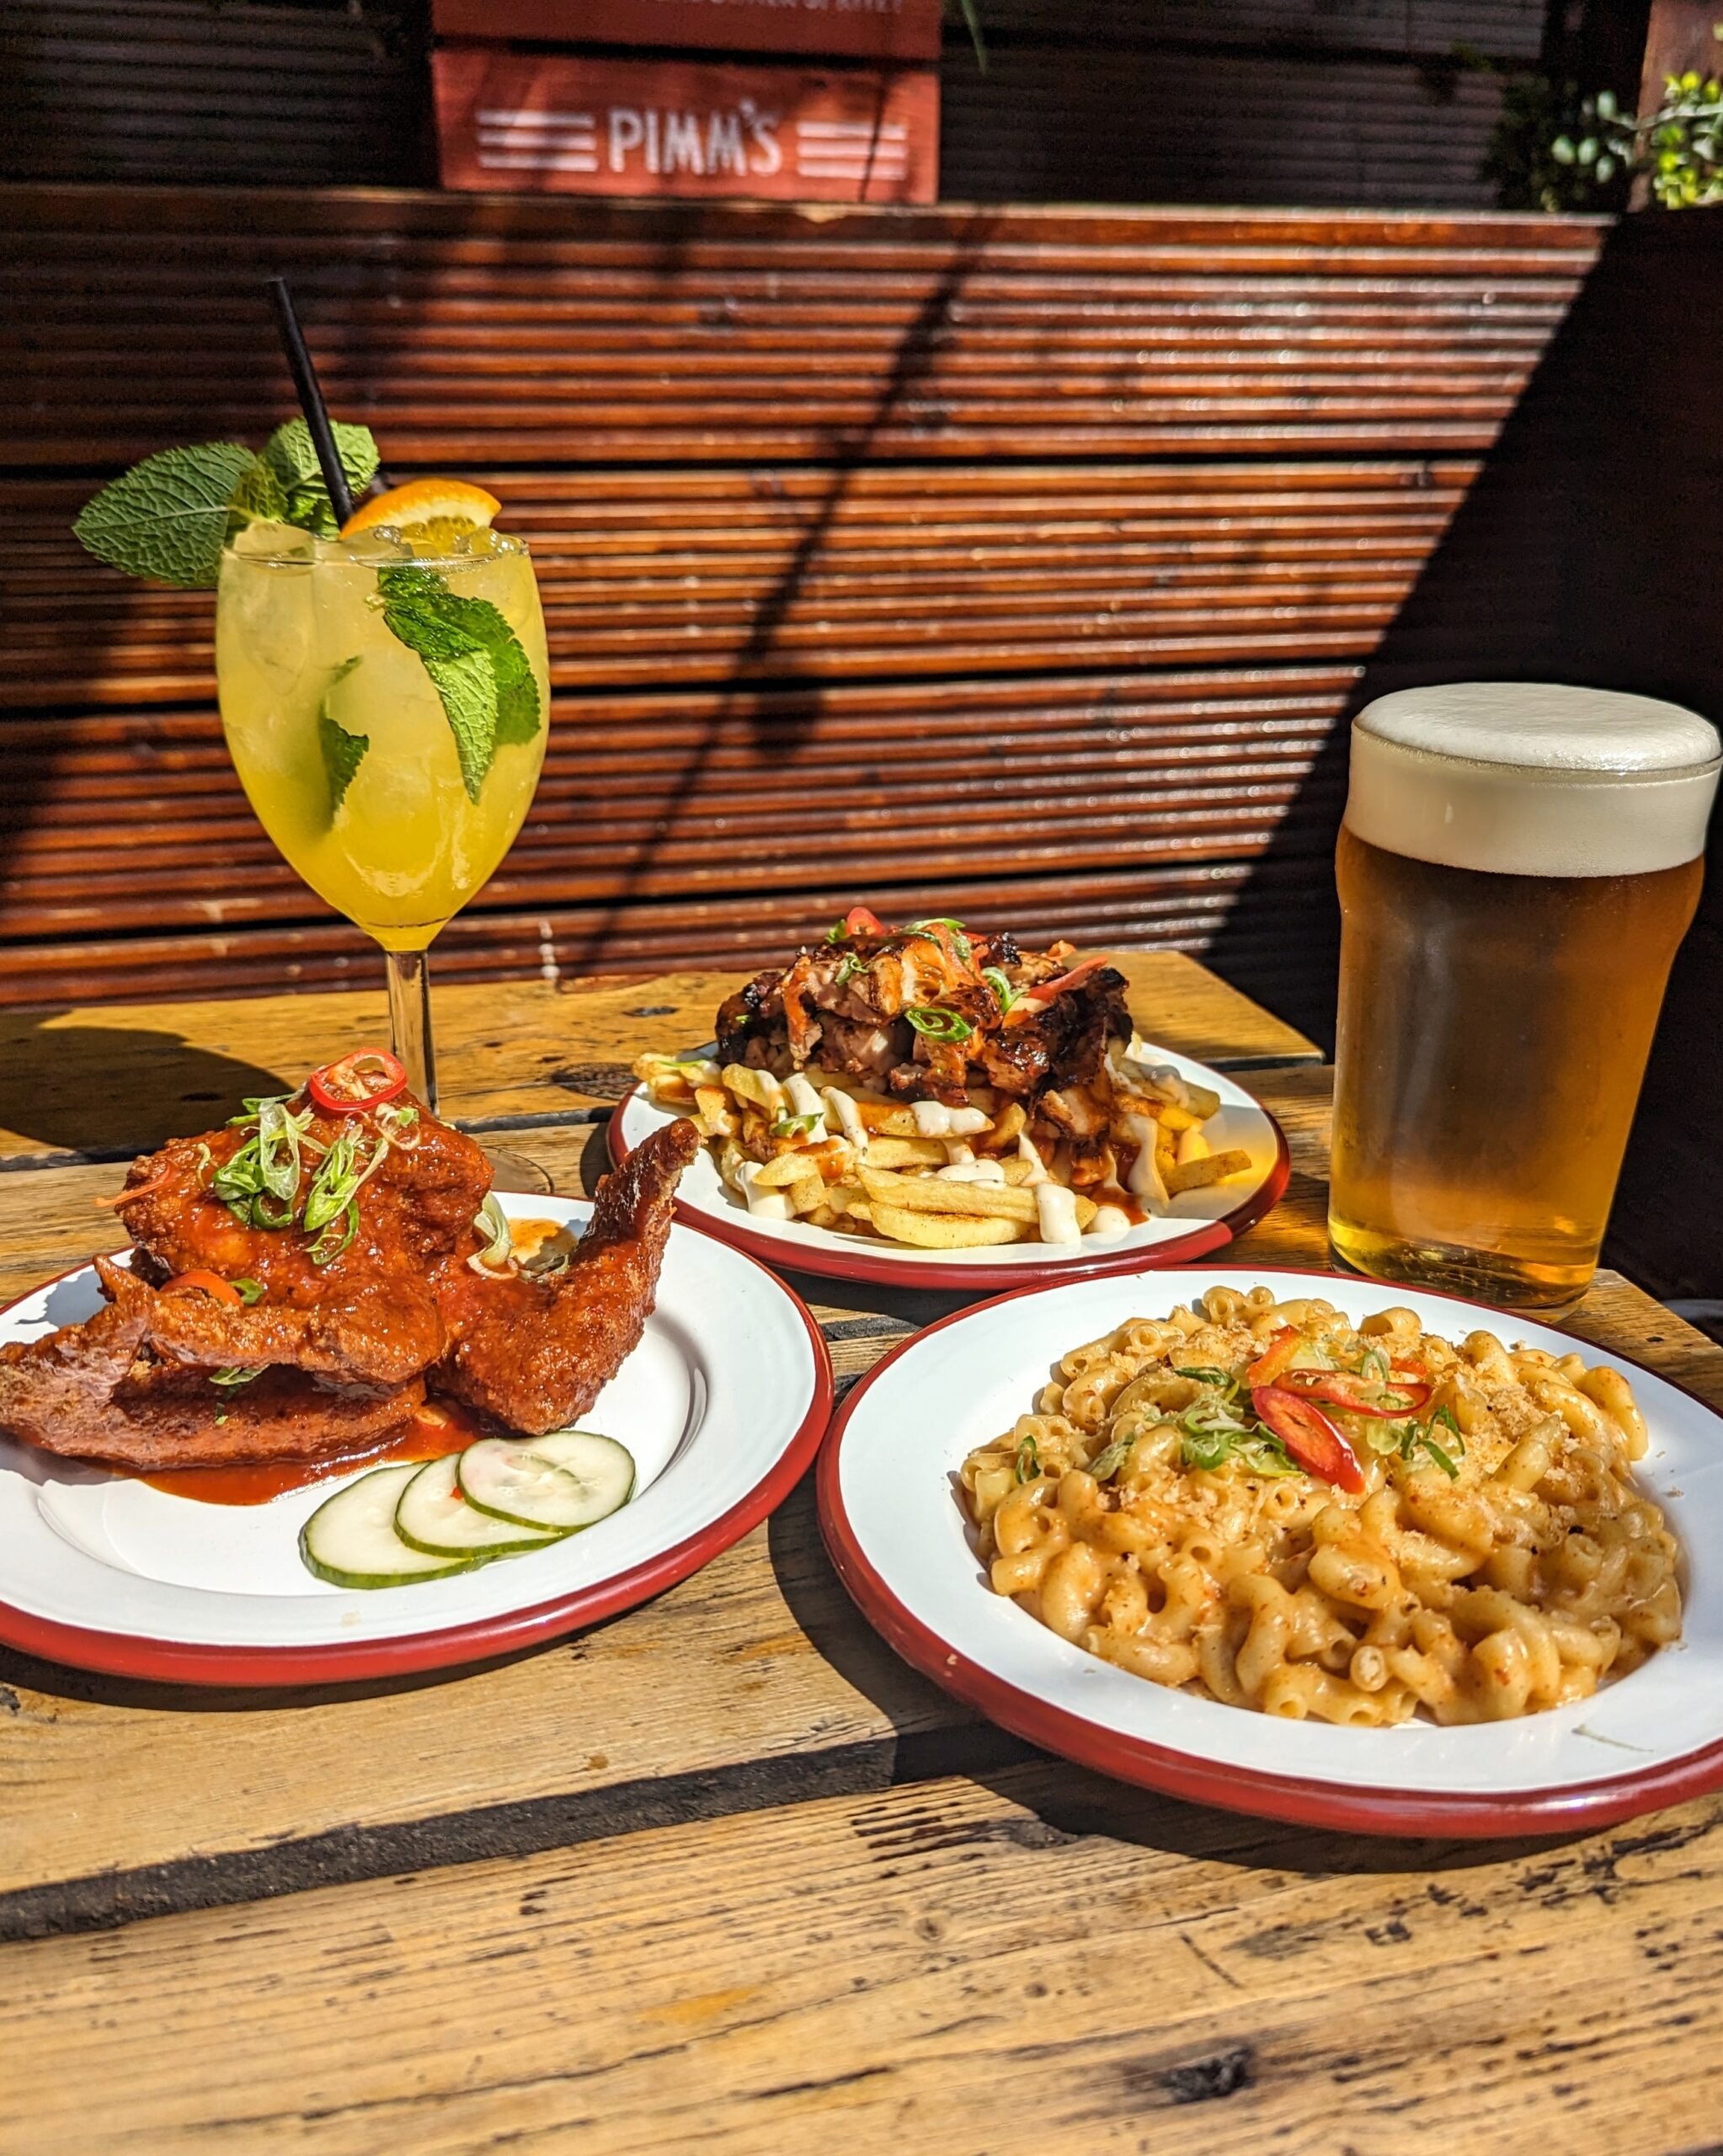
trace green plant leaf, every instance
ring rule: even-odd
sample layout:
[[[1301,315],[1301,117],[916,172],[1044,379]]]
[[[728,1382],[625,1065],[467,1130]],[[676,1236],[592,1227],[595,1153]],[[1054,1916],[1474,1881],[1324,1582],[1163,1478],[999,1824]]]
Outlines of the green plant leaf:
[[[534,737],[541,722],[538,688],[525,650],[499,610],[488,601],[459,596],[450,590],[444,578],[432,570],[403,565],[378,571],[386,626],[419,655],[438,690],[456,739],[468,796],[475,800],[499,745],[524,742]]]
[[[126,574],[152,577],[184,588],[213,588],[218,581],[221,547],[228,526],[231,499],[256,459],[240,445],[216,443],[167,451],[145,459],[96,494],[73,524],[74,535],[90,553]]]
[[[285,521],[288,504],[287,495],[274,470],[260,457],[253,457],[233,492],[229,505],[233,515],[246,521]]]
[[[338,811],[370,745],[370,735],[349,731],[342,727],[330,712],[330,702],[334,688],[360,664],[361,654],[353,655],[335,670],[320,704],[317,722],[319,747],[329,786],[331,821]]]
[[[285,495],[284,519],[325,538],[335,536],[338,526],[306,420],[299,416],[279,426],[265,446],[261,456],[280,482]],[[350,489],[356,498],[370,484],[380,462],[375,440],[366,427],[335,421],[332,424],[338,452]]]
[[[496,748],[497,694],[494,673],[488,654],[479,650],[450,658],[425,658],[425,668],[439,693],[455,739],[463,782],[470,799],[477,803]]]

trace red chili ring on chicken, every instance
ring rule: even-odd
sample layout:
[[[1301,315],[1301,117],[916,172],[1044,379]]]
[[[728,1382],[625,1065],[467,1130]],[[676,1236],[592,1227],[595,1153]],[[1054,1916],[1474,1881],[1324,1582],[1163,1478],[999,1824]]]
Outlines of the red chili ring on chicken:
[[[325,1114],[344,1115],[360,1113],[387,1103],[407,1090],[408,1075],[403,1064],[389,1052],[374,1049],[355,1051],[311,1074],[306,1084],[313,1102]]]

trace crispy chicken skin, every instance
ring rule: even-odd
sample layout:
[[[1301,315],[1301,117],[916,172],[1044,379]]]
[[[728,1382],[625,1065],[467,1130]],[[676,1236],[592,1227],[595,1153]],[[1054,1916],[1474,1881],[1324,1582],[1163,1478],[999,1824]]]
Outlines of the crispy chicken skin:
[[[453,1344],[435,1377],[435,1386],[521,1432],[540,1433],[567,1424],[584,1412],[637,1343],[654,1304],[657,1282],[672,1218],[674,1188],[701,1142],[694,1123],[680,1118],[648,1138],[599,1187],[593,1218],[563,1274],[543,1280],[525,1274],[492,1278],[458,1260],[445,1264],[438,1287],[439,1305]]]
[[[424,1398],[419,1377],[381,1392],[338,1388],[300,1369],[277,1365],[246,1385],[228,1389],[211,1385],[209,1371],[157,1357],[158,1325],[170,1339],[190,1307],[190,1298],[161,1296],[124,1267],[99,1257],[95,1265],[109,1303],[87,1322],[62,1327],[40,1341],[0,1346],[0,1426],[43,1449],[137,1470],[318,1458],[376,1444],[408,1418]]]
[[[117,1211],[138,1244],[132,1267],[95,1260],[107,1305],[90,1319],[37,1341],[0,1347],[0,1427],[44,1449],[134,1470],[338,1457],[378,1443],[411,1418],[430,1389],[464,1400],[509,1427],[531,1433],[553,1428],[584,1411],[637,1342],[653,1302],[677,1180],[698,1143],[692,1124],[680,1123],[653,1139],[602,1186],[593,1222],[561,1276],[478,1273],[470,1262],[488,1241],[474,1225],[490,1185],[489,1165],[476,1144],[420,1109],[409,1142],[393,1142],[358,1193],[359,1227],[349,1245],[322,1267],[310,1255],[319,1240],[297,1222],[271,1229],[248,1225],[208,1184],[246,1140],[232,1128],[173,1143],[134,1164]],[[317,1117],[306,1128],[301,1197],[333,1140],[364,1119]],[[246,1286],[251,1302],[218,1299],[187,1286],[160,1293],[173,1276],[200,1272]]]

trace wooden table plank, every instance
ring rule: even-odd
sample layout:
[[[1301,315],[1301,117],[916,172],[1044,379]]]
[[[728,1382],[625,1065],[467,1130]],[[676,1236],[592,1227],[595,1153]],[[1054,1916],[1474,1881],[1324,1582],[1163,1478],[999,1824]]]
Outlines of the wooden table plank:
[[[952,1771],[979,1739],[972,1717],[896,1661],[854,1614],[824,1557],[806,1483],[770,1524],[648,1608],[584,1636],[479,1671],[400,1686],[209,1695],[89,1678],[1,1652],[0,1772],[9,1831],[0,1841],[0,1939],[299,1891],[316,1877],[365,1878],[416,1862],[457,1862],[472,1846],[523,1849],[617,1832],[650,1795],[655,1817],[685,1818],[749,1807],[772,1790],[859,1789]],[[1320,1070],[1257,1074],[1256,1088],[1287,1127],[1296,1171],[1287,1200],[1237,1247],[1238,1263],[1320,1264],[1330,1074]],[[93,1190],[113,1187],[114,1169],[98,1166],[13,1175],[6,1194],[15,1201],[0,1295],[9,1295],[113,1240],[84,1209]],[[1652,1362],[1723,1406],[1723,1353],[1616,1275],[1602,1274],[1571,1322],[1607,1351]],[[861,1290],[804,1278],[799,1283],[829,1331],[840,1381],[960,1298]],[[566,1190],[602,1161],[592,1126],[524,1133],[520,1144]]]
[[[388,1036],[380,969],[376,989],[198,1002],[0,1012],[0,1159],[80,1150],[134,1150],[208,1127],[246,1095],[298,1084],[307,1067]],[[718,1005],[747,975],[690,970],[643,978],[448,984],[433,990],[443,1113],[483,1124],[610,1106],[632,1082],[631,1063],[640,1053],[707,1040]],[[1235,1067],[1319,1059],[1315,1045],[1180,952],[1118,953],[1139,1022],[1166,1047]]]
[[[0,2031],[12,2068],[0,2086],[0,2144],[57,2153],[301,2148],[313,2156],[371,2156],[385,2146],[445,2156],[504,2145],[629,2156],[643,2148],[734,2156],[839,2145],[1039,2156],[1097,2150],[1209,2156],[1215,2145],[1307,2151],[1443,2149],[1510,2156],[1534,2146],[1646,2156],[1710,2144],[1720,2124],[1715,2079],[1696,2068],[1723,2046],[1723,1799],[1689,1803],[1656,1822],[1534,1849],[1363,1845],[1118,1792],[1058,1763],[1030,1763],[974,1778],[789,1804],[771,1812],[620,1835],[605,1844],[309,1892],[286,1904],[173,1918],[111,1938],[42,1940],[0,1958]]]

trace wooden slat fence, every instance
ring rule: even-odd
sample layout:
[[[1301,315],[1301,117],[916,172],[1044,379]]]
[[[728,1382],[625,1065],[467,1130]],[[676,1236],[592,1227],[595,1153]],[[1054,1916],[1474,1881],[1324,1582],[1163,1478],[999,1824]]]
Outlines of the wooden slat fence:
[[[540,563],[557,704],[544,787],[515,852],[440,947],[442,965],[476,974],[767,956],[863,891],[889,906],[983,914],[1026,930],[1207,948],[1246,881],[1287,889],[1254,958],[1297,984],[1303,896],[1325,879],[1335,783],[1311,770],[1595,257],[1599,227],[1563,219],[1041,211],[701,214],[429,195],[0,189],[0,263],[20,302],[0,340],[0,502],[16,542],[0,602],[9,835],[0,891],[0,996],[13,1001],[230,990],[349,977],[367,947],[318,906],[255,826],[222,752],[211,687],[210,599],[131,584],[83,558],[66,527],[95,481],[133,457],[183,439],[259,438],[291,405],[260,294],[266,272],[290,271],[336,408],[376,428],[392,474],[456,470],[496,488]]]

